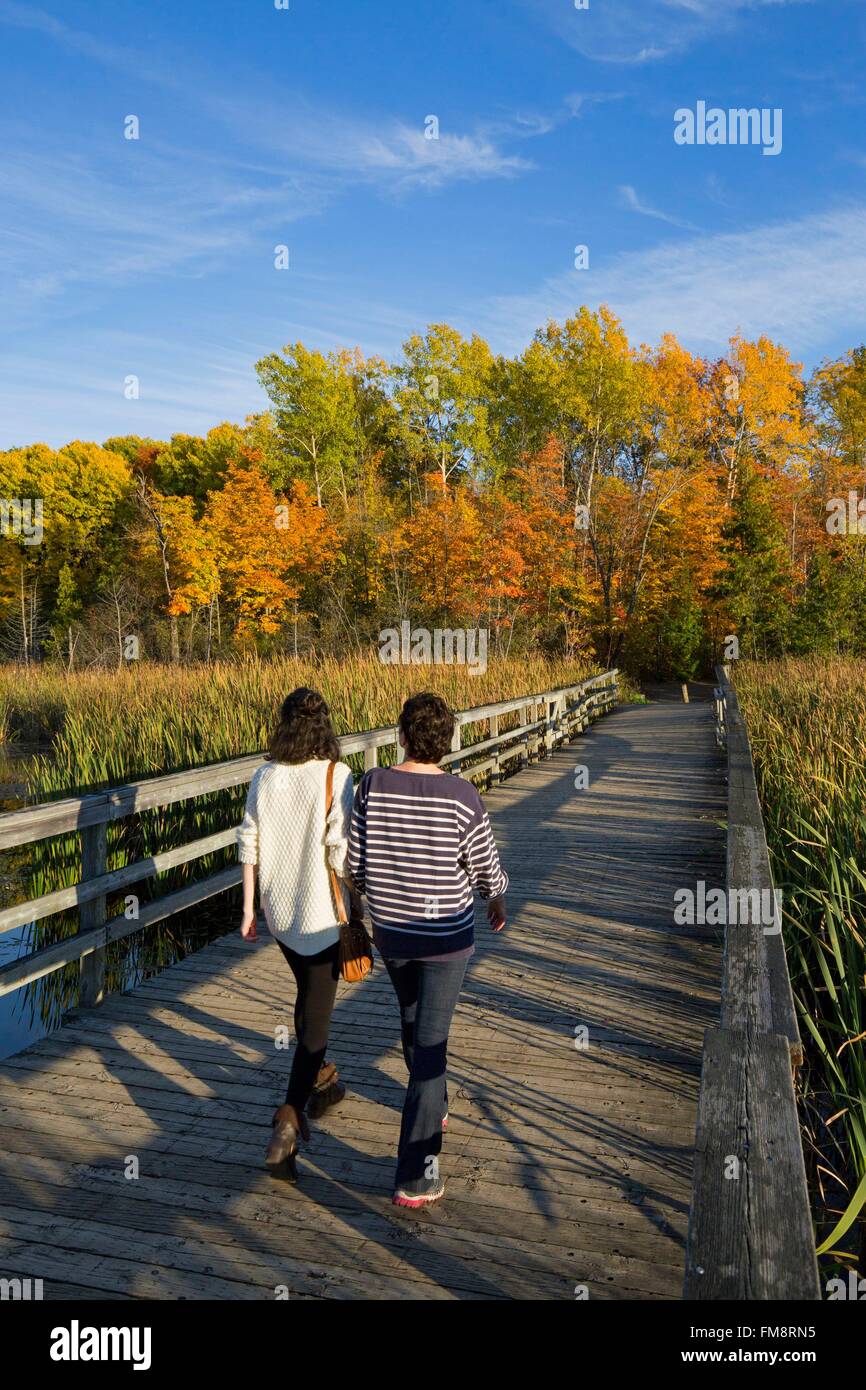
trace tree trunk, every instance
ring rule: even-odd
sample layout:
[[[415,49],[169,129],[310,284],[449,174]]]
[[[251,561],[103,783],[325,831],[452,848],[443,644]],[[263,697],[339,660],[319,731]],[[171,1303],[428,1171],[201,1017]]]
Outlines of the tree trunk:
[[[28,634],[26,596],[24,570],[24,566],[22,562],[20,572],[20,594],[21,610],[22,632],[23,656],[24,665],[28,667],[30,654]]]
[[[115,587],[114,595],[114,599],[116,615],[116,626],[118,645],[118,670],[122,669],[124,664],[124,654],[123,641],[122,622],[119,598],[119,595]]]

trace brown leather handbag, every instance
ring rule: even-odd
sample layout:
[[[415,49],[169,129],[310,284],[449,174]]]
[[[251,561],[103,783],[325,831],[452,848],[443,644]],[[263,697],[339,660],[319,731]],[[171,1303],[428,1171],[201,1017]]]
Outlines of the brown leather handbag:
[[[373,969],[372,943],[362,920],[353,917],[347,919],[341,885],[334,870],[329,865],[329,874],[340,927],[339,956],[339,973],[348,984],[362,981]],[[333,801],[333,784],[335,763],[331,761],[326,776],[326,832]]]

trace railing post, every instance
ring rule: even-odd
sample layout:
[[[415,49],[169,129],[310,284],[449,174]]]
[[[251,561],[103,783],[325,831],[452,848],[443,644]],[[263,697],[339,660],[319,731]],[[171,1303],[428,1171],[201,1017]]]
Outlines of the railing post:
[[[83,1008],[94,1007],[102,1002],[105,992],[105,948],[101,947],[81,958],[79,964],[79,1006]],[[81,829],[82,847],[82,883],[107,872],[107,824],[103,823]],[[106,896],[102,895],[79,907],[79,932],[91,931],[103,925],[106,920]]]
[[[365,772],[377,768],[377,754],[378,750],[375,744],[372,746],[367,746],[364,750],[364,764]]]
[[[451,751],[456,752],[460,751],[462,746],[462,726],[459,721],[455,721],[455,726],[451,744]],[[454,763],[450,765],[450,771],[458,775],[461,770],[462,766],[462,761],[458,759]]]
[[[576,725],[578,733],[582,734],[588,726],[589,722],[589,703],[590,695],[585,691],[581,691],[579,698],[579,704]]]
[[[489,719],[489,738],[498,738],[499,734],[499,714],[492,714]],[[498,745],[494,751],[495,763],[494,772],[497,783],[501,782],[502,778],[501,769],[500,750]]]

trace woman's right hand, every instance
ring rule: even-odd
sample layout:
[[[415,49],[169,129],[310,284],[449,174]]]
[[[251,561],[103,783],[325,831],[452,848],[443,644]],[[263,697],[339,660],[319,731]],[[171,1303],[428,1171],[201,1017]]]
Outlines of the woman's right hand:
[[[242,913],[242,920],[240,928],[240,933],[243,939],[249,941],[257,941],[256,919],[255,912],[251,911]]]

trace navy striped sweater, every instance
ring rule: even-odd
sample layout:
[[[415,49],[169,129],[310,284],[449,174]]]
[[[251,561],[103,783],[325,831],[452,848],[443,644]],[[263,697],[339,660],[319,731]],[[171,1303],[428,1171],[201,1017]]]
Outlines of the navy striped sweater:
[[[364,774],[356,793],[349,838],[347,870],[358,892],[366,895],[376,944],[382,956],[409,959],[435,956],[471,948],[474,940],[474,889],[484,900],[504,894],[509,880],[501,867],[487,814],[475,786],[457,776],[404,772],[391,768],[375,768]]]

